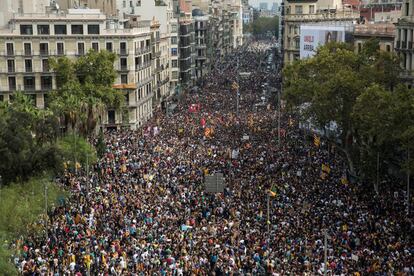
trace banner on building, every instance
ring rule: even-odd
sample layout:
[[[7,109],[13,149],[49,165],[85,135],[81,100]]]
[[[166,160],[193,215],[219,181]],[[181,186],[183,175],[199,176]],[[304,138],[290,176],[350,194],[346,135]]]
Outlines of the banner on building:
[[[345,26],[315,25],[300,25],[300,57],[301,59],[310,57],[314,56],[318,47],[326,44],[330,42],[345,42]]]

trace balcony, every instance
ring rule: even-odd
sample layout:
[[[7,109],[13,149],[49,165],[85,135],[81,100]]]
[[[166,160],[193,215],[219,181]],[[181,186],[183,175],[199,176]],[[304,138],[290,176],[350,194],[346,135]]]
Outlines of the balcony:
[[[129,54],[129,50],[127,49],[119,49],[118,51],[117,49],[117,54],[120,55],[128,55]]]
[[[33,56],[34,55],[34,51],[30,50],[25,50],[23,54],[25,56]]]
[[[39,54],[41,55],[39,56],[49,56],[49,51],[47,50],[40,50]]]
[[[27,91],[34,91],[35,89],[35,85],[24,85],[24,90]]]
[[[408,49],[413,49],[413,42],[412,41],[408,41]]]
[[[401,41],[399,40],[397,41],[396,42],[396,46],[395,47],[396,49],[400,49],[401,47]]]
[[[401,41],[401,48],[403,49],[407,49],[407,41]]]
[[[127,65],[120,65],[119,67],[119,71],[129,71],[129,69]]]
[[[52,90],[52,84],[42,84],[41,86],[41,90],[46,91]]]
[[[143,48],[136,48],[135,51],[135,55],[139,55],[147,53],[151,51],[151,48],[149,47],[145,47]]]
[[[151,66],[151,62],[143,62],[145,63],[137,64],[135,66],[135,70],[141,70]]]
[[[25,73],[32,73],[33,72],[33,68],[31,67],[26,67],[25,69]]]
[[[157,58],[161,56],[161,51],[158,51],[154,53],[155,57]]]
[[[9,86],[9,91],[16,91],[16,85],[14,84],[10,85]]]
[[[8,67],[8,68],[7,72],[10,73],[15,73],[15,67]]]
[[[14,50],[7,50],[6,53],[7,56],[14,56]]]

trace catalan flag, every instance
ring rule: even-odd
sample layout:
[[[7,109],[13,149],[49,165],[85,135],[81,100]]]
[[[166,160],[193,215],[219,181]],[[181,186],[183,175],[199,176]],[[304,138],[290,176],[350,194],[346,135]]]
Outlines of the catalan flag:
[[[321,146],[320,145],[320,137],[318,137],[315,133],[314,135],[314,145],[317,147]]]
[[[272,197],[276,197],[277,195],[277,191],[275,186],[272,186],[272,188],[268,190],[270,196]]]
[[[233,82],[232,87],[233,90],[238,90],[239,89],[239,85],[235,82]]]
[[[330,165],[322,164],[322,171],[328,174],[329,174],[331,170],[329,166]]]

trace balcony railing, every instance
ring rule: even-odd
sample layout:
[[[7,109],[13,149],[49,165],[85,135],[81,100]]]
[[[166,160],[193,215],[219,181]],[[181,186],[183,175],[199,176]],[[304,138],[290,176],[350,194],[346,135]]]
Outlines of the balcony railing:
[[[33,72],[33,67],[26,67],[25,70],[26,73],[30,73]]]
[[[14,50],[7,50],[6,53],[7,56],[13,56],[14,54]]]
[[[15,72],[15,68],[13,67],[8,67],[8,68],[7,72],[10,73],[14,73]]]
[[[16,85],[9,85],[9,91],[16,91]]]
[[[35,85],[24,85],[24,90],[27,91],[31,91],[35,90]]]
[[[41,86],[41,90],[48,91],[48,90],[52,90],[52,84],[42,84]]]
[[[119,68],[120,71],[128,71],[129,69],[127,65],[120,65]]]
[[[128,49],[120,49],[116,52],[120,55],[128,55],[129,53]]]
[[[30,50],[25,50],[24,52],[24,56],[33,56],[34,55],[34,51]]]
[[[151,66],[151,62],[144,62],[146,63],[136,64],[135,69],[136,70],[141,70],[146,68],[150,66]]]
[[[147,53],[151,51],[151,48],[149,47],[145,47],[143,48],[136,48],[135,51],[135,55],[139,55]]]
[[[47,50],[40,50],[39,54],[41,55],[39,56],[48,56],[49,55],[49,51]]]

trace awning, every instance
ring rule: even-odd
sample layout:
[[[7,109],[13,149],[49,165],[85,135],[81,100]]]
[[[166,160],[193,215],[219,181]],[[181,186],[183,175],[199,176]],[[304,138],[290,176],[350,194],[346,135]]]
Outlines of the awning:
[[[137,87],[135,83],[129,83],[127,84],[114,84],[112,87],[115,89],[137,89]]]

